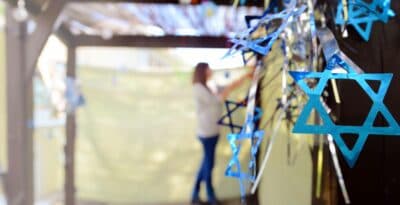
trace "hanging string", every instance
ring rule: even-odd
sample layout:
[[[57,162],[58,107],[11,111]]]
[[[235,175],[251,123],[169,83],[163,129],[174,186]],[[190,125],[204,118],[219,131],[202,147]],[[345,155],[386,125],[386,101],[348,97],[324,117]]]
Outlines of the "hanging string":
[[[291,103],[295,98],[290,98],[292,99],[288,99],[287,103],[280,109],[276,111],[280,111],[278,122],[274,128],[271,135],[269,144],[267,145],[267,149],[258,174],[256,179],[251,189],[251,193],[254,194],[258,187],[267,164],[271,154],[272,148],[278,134],[279,128],[280,128],[282,123],[284,120],[286,112]],[[265,126],[267,125],[266,123]]]
[[[288,109],[291,104],[291,101],[295,98],[288,98],[287,92],[288,94],[289,90],[287,87],[287,83],[286,74],[288,71],[289,64],[289,60],[287,56],[287,52],[288,48],[285,40],[285,36],[283,33],[281,36],[282,39],[281,44],[281,48],[282,54],[284,58],[284,62],[282,67],[283,68],[279,70],[282,72],[282,97],[279,103],[279,104],[283,106],[278,106],[273,115],[274,116],[278,110],[279,111],[280,111],[278,122],[274,128],[269,141],[265,155],[258,174],[256,179],[251,189],[251,193],[254,194],[260,182],[261,178],[263,174],[271,154],[272,148],[275,142],[280,126],[281,128],[281,123],[283,122],[286,115],[286,113]]]
[[[347,0],[342,0],[343,9],[343,13],[344,21],[347,22],[348,20],[348,5]]]
[[[329,133],[328,135],[329,149],[330,151],[334,166],[337,176],[340,188],[341,188],[342,194],[346,204],[350,204],[351,203],[350,200],[347,190],[342,172],[340,166],[336,150],[333,140],[333,138]]]
[[[234,7],[238,7],[239,3],[239,0],[234,0],[233,5]]]
[[[348,37],[348,33],[346,27],[346,26],[348,19],[348,5],[347,0],[342,0],[343,10],[343,17],[344,23],[342,27],[342,34],[344,38]]]
[[[264,0],[264,8],[267,9],[268,9],[270,2],[270,0]]]
[[[279,116],[278,122],[275,127],[271,135],[270,142],[269,142],[267,150],[260,168],[259,172],[255,181],[251,189],[251,194],[254,194],[260,182],[262,176],[266,167],[267,163],[271,153],[272,149],[274,143],[280,127],[284,117],[285,112],[282,109]]]
[[[318,199],[321,197],[322,183],[323,162],[324,158],[323,156],[324,142],[323,138],[317,135],[317,137],[319,137],[318,151],[317,162],[317,172],[316,189],[316,198]]]

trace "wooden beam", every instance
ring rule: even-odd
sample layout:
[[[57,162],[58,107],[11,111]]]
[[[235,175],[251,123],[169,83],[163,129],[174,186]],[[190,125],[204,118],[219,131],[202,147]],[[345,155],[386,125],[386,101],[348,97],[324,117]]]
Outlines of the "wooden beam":
[[[111,39],[107,40],[104,39],[99,36],[87,36],[83,35],[81,36],[76,36],[74,40],[77,46],[97,47],[136,47],[155,48],[178,47],[208,48],[229,48],[230,44],[226,37],[206,37],[184,36],[168,36],[158,37],[136,36],[115,36]]]
[[[7,201],[9,205],[33,205],[34,201],[34,193],[33,178],[34,174],[33,163],[34,156],[33,147],[33,136],[32,132],[33,118],[33,90],[32,81],[25,81],[25,74],[27,69],[26,58],[27,53],[26,46],[27,37],[26,32],[26,24],[17,23],[13,17],[12,10],[9,5],[6,10],[6,51],[7,109],[7,128],[8,160],[8,168],[6,178],[6,187]]]
[[[72,33],[69,30],[65,24],[62,24],[57,30],[55,33],[58,38],[66,45],[72,45],[74,42],[74,37]]]
[[[48,2],[47,9],[40,14],[34,18],[37,26],[32,34],[30,34],[28,39],[26,48],[28,52],[26,57],[27,59],[27,66],[28,68],[25,74],[26,80],[31,80],[36,68],[36,64],[41,52],[45,45],[50,35],[54,30],[54,26],[56,21],[64,6],[67,2],[67,0],[53,0]]]
[[[161,4],[181,4],[179,0],[71,0],[71,2],[84,2],[103,3],[142,3]],[[252,6],[263,7],[264,5],[264,1],[262,0],[247,0],[244,6]],[[228,5],[233,5],[234,0],[213,0],[214,3],[218,5],[225,5],[230,6]],[[202,2],[199,0],[194,0],[192,4],[199,4]]]
[[[76,133],[76,113],[67,113],[66,130],[66,135],[65,156],[66,160],[65,167],[65,185],[64,189],[65,193],[64,197],[66,205],[76,205],[75,194],[76,191],[75,186],[75,155]],[[74,78],[76,77],[76,48],[74,45],[68,44],[67,71],[67,76]]]
[[[27,0],[26,2],[25,0],[26,7],[29,13],[35,15],[37,15],[41,13],[41,5],[36,4],[39,3],[31,0]],[[6,0],[7,3],[13,7],[17,7],[17,4],[18,0]]]

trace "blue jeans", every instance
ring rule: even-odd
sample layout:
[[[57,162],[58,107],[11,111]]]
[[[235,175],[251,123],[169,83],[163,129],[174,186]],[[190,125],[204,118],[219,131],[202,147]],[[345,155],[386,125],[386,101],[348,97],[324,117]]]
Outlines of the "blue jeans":
[[[206,188],[207,192],[208,200],[209,203],[216,202],[216,198],[212,184],[212,170],[214,166],[216,146],[219,138],[218,134],[217,136],[204,138],[205,137],[199,137],[199,139],[203,146],[204,154],[203,160],[199,169],[192,195],[192,201],[198,201],[199,199],[200,184],[203,180],[206,184]]]

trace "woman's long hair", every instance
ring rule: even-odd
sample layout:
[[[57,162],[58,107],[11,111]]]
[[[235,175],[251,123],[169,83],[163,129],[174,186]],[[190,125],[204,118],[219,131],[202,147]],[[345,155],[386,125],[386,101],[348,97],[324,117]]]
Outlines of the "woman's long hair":
[[[205,63],[201,62],[196,65],[193,75],[193,79],[192,83],[195,84],[195,83],[199,83],[206,87],[207,89],[207,71],[209,68],[209,67],[208,63]]]

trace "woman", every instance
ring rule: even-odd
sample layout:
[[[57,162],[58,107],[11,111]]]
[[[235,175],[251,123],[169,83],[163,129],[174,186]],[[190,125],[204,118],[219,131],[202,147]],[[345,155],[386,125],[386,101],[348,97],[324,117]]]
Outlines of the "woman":
[[[201,181],[205,181],[208,199],[208,204],[217,204],[217,201],[212,184],[212,171],[214,164],[215,149],[219,136],[219,128],[217,123],[222,113],[222,103],[234,89],[240,86],[244,82],[246,78],[251,78],[253,73],[248,73],[224,88],[219,92],[213,92],[207,85],[207,81],[212,77],[212,72],[207,63],[199,63],[195,68],[193,76],[193,87],[196,107],[197,121],[197,134],[199,139],[202,144],[204,152],[204,157],[197,176],[192,196],[192,204],[200,204],[199,194]]]

